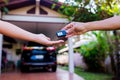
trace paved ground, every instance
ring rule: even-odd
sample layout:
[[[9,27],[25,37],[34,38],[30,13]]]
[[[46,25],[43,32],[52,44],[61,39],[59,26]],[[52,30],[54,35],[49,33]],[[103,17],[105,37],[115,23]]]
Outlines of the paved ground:
[[[34,72],[26,73],[14,72],[10,73],[12,72],[6,73],[2,73],[1,77],[0,75],[0,80],[84,80],[84,79],[75,74],[70,74],[66,71],[59,69],[56,70],[58,71],[54,73],[52,72],[36,72],[38,73]]]

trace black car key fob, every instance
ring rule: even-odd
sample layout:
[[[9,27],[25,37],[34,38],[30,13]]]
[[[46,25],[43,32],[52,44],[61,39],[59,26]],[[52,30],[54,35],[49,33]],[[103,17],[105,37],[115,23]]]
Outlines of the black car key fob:
[[[59,40],[67,40],[67,38],[65,37],[67,33],[65,30],[61,30],[61,31],[56,32],[56,34]]]

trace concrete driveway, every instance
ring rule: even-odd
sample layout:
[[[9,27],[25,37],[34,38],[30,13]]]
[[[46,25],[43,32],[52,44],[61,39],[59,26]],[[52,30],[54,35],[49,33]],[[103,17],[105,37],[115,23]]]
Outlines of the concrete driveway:
[[[28,73],[14,72],[10,73],[12,72],[4,73],[2,73],[1,77],[0,75],[0,80],[85,80],[83,78],[78,76],[79,75],[74,74],[70,74],[69,72],[59,69],[56,70],[58,71],[53,73],[51,72],[36,72],[38,73],[34,72]]]

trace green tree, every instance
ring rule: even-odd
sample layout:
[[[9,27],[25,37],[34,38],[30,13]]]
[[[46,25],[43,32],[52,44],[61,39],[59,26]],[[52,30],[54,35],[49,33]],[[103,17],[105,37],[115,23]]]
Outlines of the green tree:
[[[96,36],[96,40],[95,41],[91,41],[87,44],[81,46],[80,48],[80,52],[83,56],[84,57],[84,61],[85,61],[88,67],[87,71],[88,69],[88,71],[101,72],[105,72],[105,66],[104,62],[106,57],[109,50],[109,46],[107,41],[107,37],[105,35],[105,30],[104,32],[98,31],[100,32],[95,32],[95,31],[91,33],[95,34],[93,35]]]
[[[6,14],[9,12],[8,8],[4,6],[2,7],[0,7],[0,10]],[[5,4],[8,4],[9,0],[3,0]]]

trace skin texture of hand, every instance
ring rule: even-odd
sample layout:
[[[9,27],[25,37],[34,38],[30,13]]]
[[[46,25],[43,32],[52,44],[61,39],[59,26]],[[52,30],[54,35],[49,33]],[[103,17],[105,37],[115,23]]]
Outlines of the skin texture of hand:
[[[75,35],[79,35],[84,33],[88,31],[87,30],[85,27],[86,24],[85,23],[77,22],[71,22],[71,23],[67,25],[62,29],[65,30],[66,30],[67,34],[66,38],[67,36],[67,38]]]

